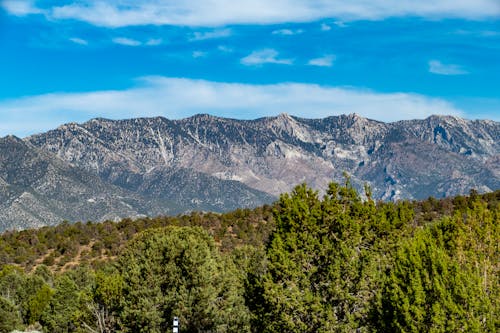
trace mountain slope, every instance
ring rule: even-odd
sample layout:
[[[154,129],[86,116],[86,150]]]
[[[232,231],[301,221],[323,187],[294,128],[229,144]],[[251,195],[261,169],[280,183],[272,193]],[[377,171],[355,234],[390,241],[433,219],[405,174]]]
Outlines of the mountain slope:
[[[94,119],[82,124],[65,124],[54,130],[22,139],[7,137],[0,140],[0,229],[29,227],[58,223],[64,220],[101,220],[140,215],[175,214],[195,210],[222,212],[241,207],[253,207],[274,201],[277,195],[290,190],[297,184],[304,182],[321,191],[331,180],[342,182],[344,172],[348,172],[355,186],[361,189],[366,182],[371,186],[374,198],[388,200],[425,198],[429,196],[440,197],[466,193],[472,188],[485,192],[500,188],[500,124],[492,121],[472,121],[450,116],[433,116],[426,119],[385,123],[366,119],[355,114],[319,119],[304,119],[282,114],[278,116],[251,120],[238,120],[199,115],[179,120],[169,120],[161,117],[120,120]]]
[[[162,170],[144,175],[144,183],[149,185],[147,189],[124,188],[107,182],[96,174],[70,164],[47,151],[38,149],[29,143],[13,136],[0,138],[0,230],[37,227],[59,223],[64,220],[75,221],[92,221],[115,220],[125,217],[150,216],[162,214],[175,214],[194,209],[205,210],[224,211],[246,206],[255,206],[272,201],[273,197],[244,186],[195,172],[184,170],[169,172]],[[223,200],[222,192],[232,195],[231,200]],[[206,189],[200,192],[200,188]]]
[[[153,209],[155,203],[149,203],[141,198],[121,188],[104,183],[98,176],[71,166],[47,152],[40,150],[13,136],[0,139],[0,199],[0,213],[1,229],[34,227],[57,223],[66,220],[94,220],[117,219],[121,217],[142,215],[154,210],[158,211],[159,206]]]
[[[471,187],[486,192],[500,187],[500,171],[497,162],[500,150],[500,124],[492,121],[471,121],[449,116],[433,116],[426,119],[385,123],[366,119],[355,114],[319,119],[304,119],[282,114],[278,116],[253,120],[237,120],[201,115],[179,120],[170,120],[160,117],[113,121],[104,119],[94,119],[83,124],[68,124],[46,133],[26,138],[32,144],[56,154],[68,162],[98,174],[107,181],[126,188],[152,170],[165,167],[172,170],[190,169],[222,179],[239,181],[255,189],[275,196],[290,189],[298,183],[305,182],[320,190],[331,180],[341,181],[344,170],[348,172],[357,186],[361,187],[365,182],[371,185],[376,198],[387,199],[439,197],[467,192]],[[147,184],[135,184],[148,192]]]

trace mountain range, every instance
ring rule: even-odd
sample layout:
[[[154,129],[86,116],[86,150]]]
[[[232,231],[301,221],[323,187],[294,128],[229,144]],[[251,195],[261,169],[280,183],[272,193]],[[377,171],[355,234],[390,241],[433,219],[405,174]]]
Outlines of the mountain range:
[[[383,200],[420,199],[430,196],[439,197],[467,193],[473,188],[482,193],[500,188],[500,123],[488,120],[468,120],[452,116],[432,116],[426,119],[386,123],[364,118],[355,114],[337,116],[320,119],[303,119],[286,114],[252,120],[234,120],[203,114],[180,120],[170,120],[162,117],[121,120],[93,119],[82,124],[69,123],[50,131],[21,139],[9,136],[0,139],[0,230],[25,228],[56,224],[62,221],[115,220],[119,218],[183,213],[194,210],[222,212],[238,208],[251,207],[273,202],[279,194],[290,190],[303,181],[322,192],[330,181],[343,181],[344,173],[349,174],[354,185],[361,190],[365,184],[370,185],[374,198]]]

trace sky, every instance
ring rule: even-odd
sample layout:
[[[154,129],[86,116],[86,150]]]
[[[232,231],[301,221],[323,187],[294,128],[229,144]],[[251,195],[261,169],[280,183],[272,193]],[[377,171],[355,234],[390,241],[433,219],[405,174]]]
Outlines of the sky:
[[[68,122],[82,122],[98,117],[113,119],[163,116],[173,120],[201,113],[240,119],[252,119],[284,113],[307,118],[318,118],[351,113],[386,122],[408,119],[422,119],[434,114],[453,115],[470,119],[488,119],[500,121],[500,0],[494,0],[215,0],[0,0],[0,136],[11,134],[22,137],[51,129]]]

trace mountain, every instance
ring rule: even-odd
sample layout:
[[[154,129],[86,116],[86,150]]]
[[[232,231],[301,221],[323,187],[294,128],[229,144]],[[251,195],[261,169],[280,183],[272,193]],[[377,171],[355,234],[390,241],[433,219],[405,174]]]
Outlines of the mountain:
[[[130,189],[111,184],[92,172],[71,164],[45,150],[35,147],[27,140],[22,140],[13,136],[0,138],[0,231],[12,229],[22,229],[56,224],[65,220],[74,221],[92,221],[116,220],[126,217],[153,216],[163,214],[177,214],[194,209],[203,210],[225,211],[247,206],[257,206],[273,200],[273,197],[247,187],[237,182],[222,180],[197,172],[159,168],[143,175],[139,181],[142,186]],[[221,200],[221,193],[232,196],[225,200]]]
[[[71,220],[81,219],[100,220],[145,214],[154,209],[150,203],[119,187],[106,184],[96,175],[80,169],[70,166],[62,160],[45,151],[38,149],[27,142],[12,136],[0,139],[0,213],[1,229],[36,227],[59,222],[66,219]],[[155,211],[160,211],[158,206]]]
[[[201,115],[179,120],[170,120],[162,117],[121,120],[93,119],[82,124],[70,123],[53,130],[20,140],[10,137],[1,140],[2,167],[0,182],[1,209],[0,222],[2,226],[34,226],[57,223],[62,219],[75,220],[98,220],[128,216],[181,213],[190,210],[225,211],[241,207],[251,207],[271,202],[280,194],[303,182],[321,191],[331,181],[342,181],[344,172],[348,173],[356,187],[362,188],[365,183],[371,186],[374,198],[383,200],[420,199],[430,196],[441,197],[465,193],[474,188],[481,192],[500,189],[500,123],[486,120],[467,120],[450,116],[432,116],[426,119],[385,123],[364,118],[354,114],[317,119],[305,119],[282,114],[278,116],[249,120],[238,120]],[[94,209],[96,198],[102,198],[101,210]],[[21,153],[10,146],[24,147],[27,153]],[[34,161],[49,166],[43,170]],[[21,209],[17,200],[24,200]],[[40,180],[26,181],[34,177]]]
[[[183,120],[169,120],[161,117],[113,121],[104,119],[94,119],[83,124],[68,124],[46,133],[26,138],[33,145],[53,153],[72,164],[98,174],[104,180],[127,189],[149,191],[143,176],[155,177],[158,168],[194,170],[221,179],[238,181],[250,187],[276,196],[303,182],[321,190],[331,179],[341,181],[343,172],[348,172],[360,188],[365,182],[371,185],[375,198],[394,200],[402,198],[424,198],[430,196],[440,197],[468,192],[472,187],[484,192],[500,188],[500,169],[497,162],[500,155],[500,124],[492,121],[472,121],[449,116],[433,116],[426,119],[385,123],[366,119],[355,114],[319,119],[304,119],[282,114],[278,116],[253,120],[239,120],[220,118],[208,115],[197,115]]]

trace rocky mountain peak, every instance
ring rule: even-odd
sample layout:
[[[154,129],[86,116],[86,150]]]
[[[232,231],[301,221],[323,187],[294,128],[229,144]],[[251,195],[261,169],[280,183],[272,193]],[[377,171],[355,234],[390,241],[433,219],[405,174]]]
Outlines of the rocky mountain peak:
[[[21,143],[24,141],[16,136],[12,135],[8,135],[1,138],[0,137],[0,142],[7,144],[8,143]]]
[[[397,126],[403,129],[411,136],[430,142],[459,154],[464,154],[474,158],[483,159],[493,155],[497,154],[500,149],[500,124],[496,122],[477,120],[473,121],[454,116],[433,115],[422,121],[408,121],[398,122]]]
[[[346,118],[352,120],[353,122],[357,122],[366,120],[367,119],[363,117],[356,113],[351,113],[346,116]]]
[[[216,116],[209,114],[196,114],[192,116],[184,119],[179,120],[179,122],[198,123],[202,123],[218,121],[222,121],[227,120],[224,118],[220,118]]]
[[[289,113],[284,112],[282,113],[281,113],[275,118],[279,121],[294,121],[293,117],[288,114]]]
[[[65,130],[78,130],[82,128],[81,125],[75,122],[72,122],[61,125],[56,129]]]
[[[74,219],[77,213],[86,218],[102,192],[118,207],[133,207],[125,211],[132,215],[180,212],[193,209],[224,211],[231,208],[252,206],[271,201],[280,193],[291,190],[295,185],[304,182],[321,191],[332,180],[342,182],[344,170],[350,174],[353,182],[360,190],[366,182],[372,187],[374,198],[392,200],[467,193],[472,187],[484,191],[500,188],[500,126],[499,122],[471,121],[455,117],[432,116],[427,119],[384,123],[368,119],[355,114],[337,116],[321,119],[308,119],[282,114],[278,116],[245,121],[201,115],[179,120],[170,120],[162,117],[120,120],[94,119],[82,124],[66,124],[54,130],[20,140],[14,137],[0,138],[0,161],[9,166],[9,174],[1,174],[0,196],[10,198],[5,209],[15,216],[24,216],[31,221],[41,221],[19,206],[12,206],[14,202],[22,202],[35,207],[52,221],[62,217]],[[44,196],[54,196],[61,200],[54,203],[40,203]],[[8,192],[13,184],[21,184],[20,192]],[[79,193],[84,193],[89,204],[80,204]],[[54,206],[65,213],[48,214]],[[62,194],[56,191],[58,186],[65,189]],[[31,194],[18,199],[23,192]],[[73,197],[71,205],[64,201]],[[11,222],[13,217],[3,216]],[[25,181],[15,181],[16,176]]]

